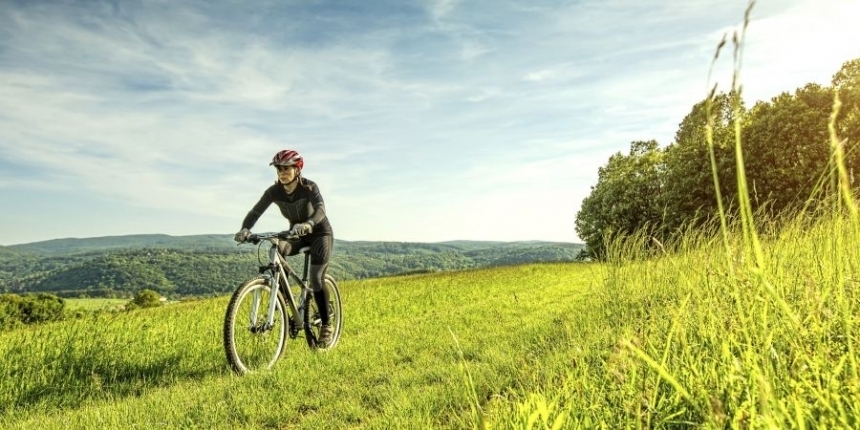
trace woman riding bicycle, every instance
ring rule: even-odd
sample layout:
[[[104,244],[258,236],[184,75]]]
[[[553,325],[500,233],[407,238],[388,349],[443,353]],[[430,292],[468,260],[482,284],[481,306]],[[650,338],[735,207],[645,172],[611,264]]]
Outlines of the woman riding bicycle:
[[[304,164],[302,155],[293,150],[283,150],[276,153],[270,164],[277,169],[277,182],[266,189],[260,199],[247,214],[242,223],[242,228],[235,236],[235,240],[241,243],[246,241],[250,235],[250,230],[265,211],[272,203],[276,204],[291,226],[290,234],[297,237],[279,241],[279,251],[286,256],[297,254],[300,248],[309,246],[311,255],[310,276],[309,280],[320,315],[321,323],[319,342],[326,346],[330,343],[333,331],[329,316],[329,294],[323,283],[333,247],[333,231],[325,213],[324,203],[318,187],[314,182],[300,176]]]

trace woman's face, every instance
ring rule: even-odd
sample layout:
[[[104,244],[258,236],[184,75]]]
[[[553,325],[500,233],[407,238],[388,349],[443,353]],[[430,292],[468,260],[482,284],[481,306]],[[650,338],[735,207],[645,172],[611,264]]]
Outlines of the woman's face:
[[[295,179],[297,173],[297,169],[293,166],[276,166],[278,179],[281,184],[285,185],[289,183]]]

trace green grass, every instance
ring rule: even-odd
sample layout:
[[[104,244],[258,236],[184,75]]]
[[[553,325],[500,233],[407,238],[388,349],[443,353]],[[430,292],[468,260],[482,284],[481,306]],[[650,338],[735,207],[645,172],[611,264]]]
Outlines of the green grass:
[[[0,427],[7,428],[501,428],[718,428],[852,428],[860,424],[860,397],[856,345],[860,297],[857,292],[860,243],[849,220],[835,218],[817,222],[798,222],[762,240],[764,269],[753,271],[745,254],[726,255],[722,240],[691,236],[678,252],[656,259],[637,262],[635,241],[614,244],[615,260],[601,264],[546,264],[346,282],[342,284],[346,326],[341,344],[329,353],[312,353],[298,340],[291,343],[285,357],[274,370],[241,378],[229,373],[221,346],[221,325],[227,297],[46,325],[0,334]],[[729,235],[733,249],[743,249],[743,234]]]
[[[120,309],[129,302],[129,299],[118,299],[96,298],[64,298],[66,309],[73,312],[78,310],[85,311],[114,310]]]
[[[299,340],[290,344],[286,356],[274,371],[242,378],[229,374],[221,345],[221,326],[226,298],[171,305],[162,308],[95,317],[11,332],[0,336],[0,408],[3,428],[61,427],[66,421],[77,427],[150,426],[248,427],[287,426],[337,428],[353,426],[376,428],[424,426],[439,427],[470,427],[470,396],[464,384],[463,368],[473,376],[481,399],[498,397],[517,384],[520,366],[534,364],[544,351],[560,347],[548,339],[559,335],[557,322],[583,302],[577,298],[596,282],[590,265],[537,265],[439,275],[414,276],[342,283],[346,323],[344,336],[337,349],[329,353],[311,353]]]

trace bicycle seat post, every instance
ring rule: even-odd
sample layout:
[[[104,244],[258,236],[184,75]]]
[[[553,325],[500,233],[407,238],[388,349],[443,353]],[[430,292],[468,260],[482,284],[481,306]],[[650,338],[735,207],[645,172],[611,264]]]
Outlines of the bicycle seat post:
[[[310,258],[310,247],[306,246],[299,249],[299,252],[304,253],[304,261],[303,274],[302,281],[307,283],[309,278]]]

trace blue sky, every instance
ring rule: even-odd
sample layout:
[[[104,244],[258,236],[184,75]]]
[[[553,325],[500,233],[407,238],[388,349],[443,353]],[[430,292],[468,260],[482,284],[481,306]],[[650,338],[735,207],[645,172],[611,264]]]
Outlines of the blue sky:
[[[722,35],[738,28],[747,2],[726,0],[598,1],[427,0],[341,1],[0,1],[0,246],[58,238],[150,233],[178,235],[236,232],[244,215],[275,178],[268,161],[280,148],[298,149],[306,158],[305,176],[319,183],[337,239],[433,242],[448,240],[548,240],[578,242],[573,223],[579,206],[597,180],[597,170],[615,151],[627,152],[631,141],[653,139],[668,146],[685,114],[706,95],[711,58]],[[860,56],[860,3],[856,0],[764,0],[755,5],[741,75],[747,105],[816,81],[825,85],[844,62]],[[731,54],[724,52],[711,79],[727,90],[730,84]],[[281,230],[285,222],[272,206],[254,230]]]

